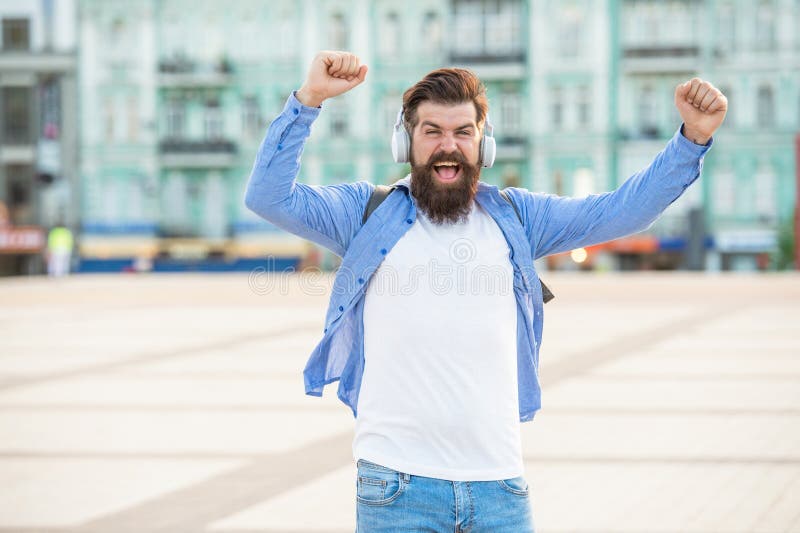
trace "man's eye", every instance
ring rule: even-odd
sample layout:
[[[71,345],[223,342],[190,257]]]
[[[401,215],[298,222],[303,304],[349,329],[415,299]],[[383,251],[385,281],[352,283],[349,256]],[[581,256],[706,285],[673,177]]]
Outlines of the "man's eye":
[[[461,135],[471,136],[471,132],[467,130],[462,130],[458,132]]]
[[[438,133],[438,130],[429,130],[425,132],[427,135],[436,134]]]

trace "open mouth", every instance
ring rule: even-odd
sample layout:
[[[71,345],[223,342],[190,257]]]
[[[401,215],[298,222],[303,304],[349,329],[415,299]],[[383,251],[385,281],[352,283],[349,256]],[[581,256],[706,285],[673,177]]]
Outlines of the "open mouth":
[[[460,165],[454,162],[446,162],[435,163],[433,167],[435,173],[440,180],[448,182],[456,179],[460,173]]]

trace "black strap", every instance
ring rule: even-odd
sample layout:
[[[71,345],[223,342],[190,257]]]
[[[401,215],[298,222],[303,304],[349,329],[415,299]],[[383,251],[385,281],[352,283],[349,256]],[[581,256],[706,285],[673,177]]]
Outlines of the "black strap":
[[[499,192],[506,202],[508,202],[513,208],[519,221],[522,225],[522,220],[521,215],[517,207],[511,199],[507,192],[504,190],[500,190]],[[550,301],[555,298],[555,296],[540,278],[540,281],[544,303],[548,303]]]
[[[393,186],[377,185],[373,191],[364,212],[362,220],[362,226],[374,211],[388,196],[398,186],[392,185]]]

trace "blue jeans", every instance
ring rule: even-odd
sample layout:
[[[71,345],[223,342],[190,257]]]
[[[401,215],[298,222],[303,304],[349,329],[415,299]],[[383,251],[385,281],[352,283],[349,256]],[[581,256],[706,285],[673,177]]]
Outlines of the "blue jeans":
[[[429,532],[436,533],[534,533],[534,528],[528,486],[523,477],[493,481],[451,481],[406,474],[363,460],[358,460],[357,489],[357,533]]]

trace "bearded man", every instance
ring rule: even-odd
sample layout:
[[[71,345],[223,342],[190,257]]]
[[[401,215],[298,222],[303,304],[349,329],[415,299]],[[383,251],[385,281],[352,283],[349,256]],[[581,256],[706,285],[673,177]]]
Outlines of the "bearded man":
[[[480,181],[480,169],[494,161],[494,142],[487,122],[488,104],[483,84],[466,69],[441,69],[430,73],[405,92],[393,140],[395,161],[412,163],[412,171],[368,218],[363,215],[375,188],[368,181],[315,187],[296,182],[302,149],[323,102],[363,83],[368,70],[355,55],[345,52],[321,52],[313,59],[306,81],[271,125],[259,150],[246,192],[246,206],[274,224],[325,247],[343,258],[334,283],[323,336],[304,369],[306,394],[321,396],[324,386],[338,380],[338,396],[356,416],[353,457],[357,464],[357,528],[361,533],[418,531],[516,533],[533,531],[533,520],[521,450],[520,423],[532,420],[541,403],[537,369],[542,333],[543,292],[532,261],[541,257],[618,238],[647,228],[700,174],[702,160],[727,110],[727,98],[709,83],[696,78],[676,87],[675,102],[684,123],[651,165],[611,192],[576,199],[536,193],[520,188],[500,189]]]

